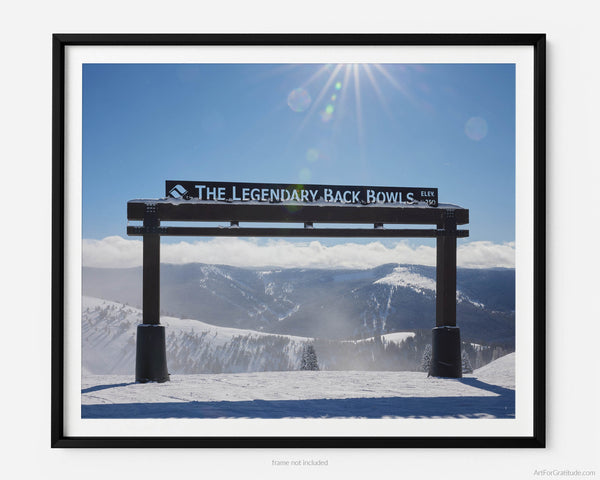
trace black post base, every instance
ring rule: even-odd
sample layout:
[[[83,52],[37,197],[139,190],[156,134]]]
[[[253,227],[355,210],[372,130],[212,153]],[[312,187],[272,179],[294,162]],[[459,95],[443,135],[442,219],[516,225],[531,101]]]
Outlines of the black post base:
[[[136,359],[136,382],[142,383],[153,382],[163,383],[170,380],[169,374],[167,368],[166,354],[165,327],[161,325],[140,324],[137,328]]]
[[[432,355],[429,375],[436,377],[462,378],[462,365],[461,350],[460,331],[458,327],[437,327],[432,329]]]

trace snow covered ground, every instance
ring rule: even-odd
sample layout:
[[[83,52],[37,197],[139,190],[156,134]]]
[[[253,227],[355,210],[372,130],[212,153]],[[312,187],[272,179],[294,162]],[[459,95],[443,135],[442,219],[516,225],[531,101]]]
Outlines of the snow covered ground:
[[[460,379],[428,378],[425,373],[415,372],[298,371],[217,374],[172,375],[169,383],[136,384],[132,375],[84,375],[82,382],[82,418],[332,418],[336,417],[371,418],[515,418],[514,353],[495,361]]]
[[[82,418],[328,418],[332,417],[371,418],[393,417],[406,418],[513,418],[515,413],[514,354],[503,357],[460,379],[428,378],[424,372],[402,371],[298,371],[301,347],[312,339],[215,326],[194,320],[162,317],[160,322],[169,327],[169,365],[172,369],[171,381],[163,384],[136,384],[133,377],[135,358],[135,329],[141,320],[141,311],[130,306],[84,296],[84,308],[82,320],[83,361],[82,396]],[[184,373],[183,367],[194,362],[203,364],[216,358],[229,368],[231,373]],[[381,336],[385,342],[401,343],[414,336],[415,332],[396,332]],[[264,351],[280,351],[281,358],[271,359]],[[240,366],[230,356],[244,353]],[[280,342],[269,349],[263,345],[264,341]],[[263,364],[252,364],[262,358]],[[367,340],[351,341],[361,344]]]

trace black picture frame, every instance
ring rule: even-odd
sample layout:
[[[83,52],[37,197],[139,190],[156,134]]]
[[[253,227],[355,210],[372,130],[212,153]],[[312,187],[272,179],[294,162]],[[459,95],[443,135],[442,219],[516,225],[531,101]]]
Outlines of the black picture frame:
[[[545,383],[545,156],[546,38],[544,34],[189,34],[54,34],[52,39],[53,57],[52,91],[52,271],[51,446],[55,448],[97,448],[146,447],[175,448],[187,447],[236,448],[517,448],[536,448],[545,447],[546,432]],[[68,300],[65,290],[65,260],[69,254],[65,245],[65,212],[68,186],[66,178],[65,153],[65,67],[66,49],[76,46],[203,46],[209,45],[246,46],[442,46],[450,47],[471,46],[520,46],[529,47],[533,56],[533,156],[533,239],[534,243],[533,264],[533,401],[532,436],[412,436],[408,437],[268,436],[221,437],[155,436],[150,437],[130,436],[70,436],[65,431],[65,313]]]

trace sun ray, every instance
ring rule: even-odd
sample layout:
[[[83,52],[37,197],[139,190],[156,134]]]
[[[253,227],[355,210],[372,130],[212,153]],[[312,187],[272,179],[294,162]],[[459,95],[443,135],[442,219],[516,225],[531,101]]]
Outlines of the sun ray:
[[[361,160],[364,160],[365,156],[364,128],[362,114],[362,107],[360,91],[360,76],[359,71],[358,64],[353,64],[353,75],[355,95],[356,116],[356,120],[358,132],[358,136],[361,158]]]
[[[299,135],[306,125],[314,113],[318,109],[318,105],[320,105],[321,101],[327,92],[329,87],[335,79],[337,74],[341,69],[342,65],[338,64],[334,69],[325,84],[320,91],[318,96],[312,104],[294,136],[295,138]]]
[[[390,83],[393,86],[398,90],[408,99],[414,104],[416,103],[414,98],[412,96],[407,90],[405,86],[400,83],[380,64],[372,64]]]
[[[363,68],[371,85],[373,88],[381,104],[389,119],[393,121],[394,117],[393,114],[389,107],[380,87],[377,82],[374,76],[369,64],[363,64]]]
[[[314,69],[300,85],[297,90],[311,90],[318,92],[315,99],[308,96],[305,109],[297,109],[304,115],[298,126],[289,138],[290,145],[296,142],[302,134],[314,120],[315,112],[319,113],[319,123],[328,124],[331,136],[335,137],[352,120],[355,124],[356,138],[360,161],[365,162],[367,150],[367,134],[368,126],[364,117],[368,99],[365,95],[371,88],[378,99],[374,104],[379,103],[389,121],[395,121],[398,117],[390,102],[390,95],[404,99],[414,107],[423,108],[418,98],[413,95],[404,73],[407,67],[399,65],[350,63],[315,65]],[[401,93],[401,95],[393,94],[389,87]],[[297,95],[300,100],[304,97]]]
[[[338,114],[335,118],[334,123],[335,128],[337,128],[342,120],[346,111],[347,105],[348,88],[345,86],[349,85],[349,81],[352,67],[350,64],[346,64],[341,67],[344,67],[344,76],[341,85],[340,93],[340,97],[338,101]]]
[[[268,80],[271,78],[288,74],[292,73],[299,66],[295,64],[281,64],[273,66],[273,68],[267,69],[263,71],[252,76],[247,77],[248,82],[251,84],[257,84],[264,81]]]
[[[320,68],[305,81],[301,86],[301,88],[307,88],[312,82],[318,78],[324,73],[328,71],[330,67],[330,64],[325,64],[327,65],[324,65]]]

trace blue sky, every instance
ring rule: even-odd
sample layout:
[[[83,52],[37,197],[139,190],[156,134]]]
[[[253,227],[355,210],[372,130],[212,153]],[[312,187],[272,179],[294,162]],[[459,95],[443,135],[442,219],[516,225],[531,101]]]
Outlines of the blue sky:
[[[512,64],[433,65],[370,64],[313,64],[291,65],[249,64],[86,64],[83,69],[83,238],[98,240],[112,236],[126,237],[126,201],[136,198],[157,198],[163,196],[165,179],[220,181],[439,187],[439,202],[457,204],[470,209],[470,237],[460,242],[491,242],[497,244],[515,241],[515,70]],[[431,241],[411,240],[413,244],[430,245]],[[173,242],[192,239],[162,239]]]

